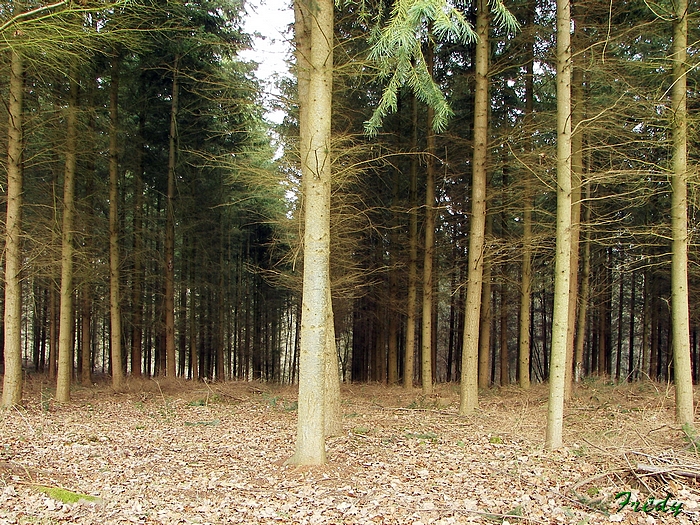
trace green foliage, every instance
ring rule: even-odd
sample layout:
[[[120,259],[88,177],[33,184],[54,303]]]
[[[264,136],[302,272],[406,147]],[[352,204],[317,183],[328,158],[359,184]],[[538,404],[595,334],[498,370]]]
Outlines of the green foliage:
[[[405,85],[422,101],[434,109],[433,128],[439,132],[444,131],[453,112],[439,85],[435,82],[426,62],[423,50],[423,44],[434,45],[436,41],[470,44],[477,39],[476,33],[461,11],[445,0],[397,0],[393,6],[389,23],[374,36],[372,49],[368,57],[376,64],[381,80],[390,78],[379,103],[371,117],[365,124],[367,134],[375,135],[387,114],[397,111],[399,92]],[[517,30],[518,22],[499,0],[492,0],[491,6],[496,24],[509,30]]]
[[[89,495],[73,492],[63,488],[57,487],[39,486],[35,486],[36,489],[47,495],[51,498],[66,504],[71,504],[76,503],[82,500],[83,501],[94,502],[99,501],[99,498]]]
[[[276,405],[278,405],[279,396],[274,396],[266,392],[262,392],[262,397],[265,402],[268,406],[273,408],[278,406]]]

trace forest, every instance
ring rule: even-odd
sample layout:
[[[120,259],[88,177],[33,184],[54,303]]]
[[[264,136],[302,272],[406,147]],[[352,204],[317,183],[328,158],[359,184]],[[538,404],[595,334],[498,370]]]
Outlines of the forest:
[[[419,386],[429,396],[436,384],[460,381],[481,389],[547,382],[555,366],[566,388],[591,376],[623,381],[674,381],[682,373],[695,383],[700,377],[699,321],[694,301],[700,282],[694,238],[698,149],[700,9],[692,1],[511,0],[444,3],[436,0],[399,0],[393,3],[347,2],[331,6],[332,58],[326,80],[330,113],[327,149],[329,234],[325,248],[328,261],[325,318],[340,382]],[[309,217],[318,213],[305,180],[305,122],[326,121],[313,113],[324,105],[314,96],[314,34],[305,55],[304,7],[298,7],[291,72],[277,84],[274,107],[287,115],[280,126],[265,120],[264,82],[256,76],[256,64],[238,57],[254,40],[242,30],[247,5],[239,1],[60,1],[55,3],[13,2],[0,6],[2,42],[0,132],[8,154],[2,157],[3,275],[3,406],[21,402],[23,376],[45,375],[60,402],[69,401],[72,384],[90,385],[107,377],[117,391],[130,379],[166,377],[200,381],[240,380],[303,385],[302,287],[326,271],[310,254]],[[562,197],[562,160],[568,161],[568,204]],[[564,70],[569,77],[567,107],[559,84]],[[565,32],[559,26],[563,4],[569,13]],[[566,273],[564,297],[556,280]],[[570,225],[561,226],[564,208]]]
[[[266,43],[244,29],[253,7],[242,0],[0,0],[0,140],[7,150],[0,158],[1,325],[0,523],[438,523],[693,523],[700,517],[700,438],[696,433],[693,385],[700,380],[700,257],[696,246],[700,141],[700,7],[697,0],[416,0],[368,1],[294,0],[287,70],[274,81],[262,78],[244,51]]]

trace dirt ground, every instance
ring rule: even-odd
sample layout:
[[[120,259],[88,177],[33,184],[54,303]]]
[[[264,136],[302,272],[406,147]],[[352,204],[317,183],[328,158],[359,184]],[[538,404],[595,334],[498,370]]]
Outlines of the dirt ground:
[[[256,524],[388,524],[535,523],[602,524],[700,523],[700,440],[687,435],[673,422],[673,390],[668,385],[646,382],[630,386],[590,382],[578,386],[565,415],[565,448],[554,452],[543,449],[547,394],[543,384],[526,393],[515,387],[484,392],[478,414],[459,418],[457,385],[439,385],[431,398],[379,385],[348,385],[343,388],[344,435],[327,440],[329,464],[314,469],[284,465],[293,452],[296,427],[296,389],[258,383],[197,384],[160,381],[131,382],[128,393],[114,393],[108,387],[74,388],[71,404],[57,405],[47,383],[35,378],[26,386],[24,408],[0,411],[0,524],[119,524],[239,523]]]

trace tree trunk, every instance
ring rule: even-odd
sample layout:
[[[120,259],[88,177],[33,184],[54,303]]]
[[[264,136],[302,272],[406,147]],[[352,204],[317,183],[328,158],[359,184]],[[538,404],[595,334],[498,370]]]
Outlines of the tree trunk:
[[[433,386],[432,345],[433,299],[434,292],[433,283],[433,267],[435,244],[436,205],[435,200],[435,133],[433,129],[434,111],[429,105],[427,112],[427,148],[426,171],[426,197],[424,253],[423,270],[423,283],[421,341],[421,366],[422,394],[428,396],[432,394]],[[429,43],[426,55],[426,65],[431,76],[433,72],[433,47]]]
[[[325,360],[324,409],[324,432],[326,437],[332,437],[339,436],[343,434],[339,365],[336,343],[331,290],[330,279],[327,284],[327,299],[328,309],[326,315],[326,343],[324,359]]]
[[[11,48],[10,55],[11,62],[9,84],[7,167],[7,208],[5,240],[4,339],[4,370],[2,406],[7,407],[20,404],[22,397],[22,349],[21,340],[22,318],[22,297],[20,276],[22,264],[21,239],[23,192],[23,168],[22,164],[23,144],[23,124],[22,120],[24,85],[23,77],[24,69],[22,58],[18,52]]]
[[[628,364],[628,371],[627,380],[630,382],[635,380],[637,373],[635,362],[635,356],[634,349],[635,337],[636,293],[637,271],[635,270],[632,274],[630,290],[630,309],[629,332]]]
[[[90,144],[90,157],[86,160],[85,173],[85,200],[84,211],[87,215],[87,220],[83,221],[84,225],[85,246],[94,246],[94,181],[97,168],[96,161],[97,151],[96,144],[98,133],[96,126],[96,112],[95,93],[97,89],[96,72],[92,71],[86,90],[86,102],[89,109],[88,124],[88,133]],[[81,284],[80,293],[80,344],[79,377],[81,385],[89,387],[92,383],[92,343],[93,339],[92,326],[93,293],[94,285],[93,279],[85,278]],[[91,259],[90,264],[94,263]]]
[[[552,449],[562,447],[563,416],[567,354],[571,265],[572,188],[571,157],[571,93],[570,0],[557,0],[557,192],[556,248],[555,265],[555,282],[551,354],[549,380],[550,385],[546,435],[546,447]]]
[[[142,346],[143,336],[143,287],[144,277],[143,250],[143,209],[144,205],[143,188],[143,174],[144,140],[145,116],[143,111],[139,117],[138,140],[136,155],[136,171],[134,175],[133,240],[134,257],[131,312],[132,316],[131,377],[141,378],[142,374],[142,358],[143,350]]]
[[[410,178],[409,197],[409,253],[406,332],[403,379],[404,388],[409,390],[413,388],[415,369],[414,365],[415,359],[416,336],[417,296],[418,281],[417,274],[418,240],[417,186],[418,159],[417,155],[418,145],[418,103],[416,97],[412,95],[412,124]]]
[[[400,224],[398,209],[399,209],[399,185],[401,172],[397,169],[393,169],[392,192],[392,228],[389,235],[390,245],[389,258],[390,256],[389,292],[388,325],[388,347],[387,351],[388,355],[387,378],[389,386],[393,386],[397,384],[399,379],[398,370],[398,344],[399,330],[398,313],[395,308],[398,303],[398,277],[396,269],[400,249],[398,235]]]
[[[591,267],[590,260],[591,255],[590,244],[590,236],[588,233],[585,237],[582,256],[583,260],[582,266],[580,292],[580,301],[578,313],[575,346],[574,371],[574,380],[577,382],[581,381],[584,372],[583,365],[588,306],[590,294],[590,271]],[[590,223],[591,209],[588,205],[585,209],[584,220],[586,224]],[[590,185],[586,183],[586,199],[590,198]]]
[[[481,297],[478,346],[478,387],[482,389],[487,389],[491,383],[491,336],[492,314],[492,264],[490,259],[487,257],[483,264]],[[492,218],[487,214],[486,221],[485,237],[490,238],[492,231]]]
[[[645,268],[643,275],[643,316],[641,362],[640,375],[646,375],[648,379],[650,376],[650,369],[651,349],[650,340],[652,309],[652,297],[650,284],[651,278],[651,269]]]
[[[74,196],[76,171],[77,131],[77,109],[78,97],[77,64],[75,59],[70,67],[69,80],[70,85],[68,106],[66,110],[66,125],[67,129],[65,159],[63,205],[61,273],[59,328],[58,363],[56,390],[56,402],[68,402],[70,398],[70,388],[73,366],[74,335],[73,330],[73,255],[74,251],[73,242],[73,228],[75,209]]]
[[[174,266],[175,252],[175,222],[174,213],[177,127],[177,117],[179,109],[179,95],[178,68],[179,56],[176,55],[173,70],[172,96],[170,118],[169,147],[166,210],[166,226],[164,250],[165,254],[164,311],[166,371],[166,376],[174,378],[176,374],[175,316],[175,288],[174,284],[175,276]]]
[[[333,334],[333,323],[330,284],[331,124],[333,56],[333,1],[324,0],[308,3],[304,0],[296,0],[295,5],[295,26],[300,114],[300,150],[304,203],[304,258],[298,412],[296,451],[289,464],[312,465],[325,463],[326,385],[329,367],[328,352]]]
[[[530,358],[531,336],[530,326],[531,322],[532,272],[532,215],[533,203],[532,176],[529,169],[524,169],[522,175],[524,179],[523,186],[523,248],[521,274],[518,355],[518,376],[520,387],[527,391],[530,387]],[[535,0],[528,0],[526,29],[530,32],[528,36],[525,87],[525,109],[524,124],[526,137],[531,137],[530,128],[533,124],[534,116],[534,56],[535,34],[534,18],[536,6]],[[527,149],[532,153],[533,147],[532,140],[528,139]]]
[[[56,284],[52,278],[49,284],[49,314],[50,318],[49,323],[49,369],[48,373],[49,381],[55,380],[57,368],[58,342],[58,301]]]
[[[673,80],[671,91],[671,122],[673,141],[673,168],[671,176],[671,218],[672,252],[671,275],[672,340],[675,392],[676,396],[676,421],[681,424],[694,428],[694,409],[692,379],[690,359],[688,282],[688,211],[687,188],[688,181],[687,158],[687,46],[688,24],[687,18],[688,0],[675,0],[675,15],[673,25],[673,44],[672,48]]]
[[[500,387],[506,386],[510,383],[509,366],[508,337],[508,297],[506,285],[507,279],[506,269],[502,267],[503,275],[503,280],[500,287],[500,324],[499,335],[500,357]]]
[[[619,284],[618,307],[617,337],[616,359],[615,380],[619,382],[622,371],[621,365],[622,355],[623,323],[624,307],[624,274],[620,271]]]
[[[112,388],[118,392],[123,386],[124,375],[122,361],[122,333],[120,291],[119,225],[118,206],[118,170],[119,166],[118,151],[118,101],[119,79],[119,57],[115,54],[111,60],[110,115],[109,160],[109,204],[110,288],[110,339],[112,370]]]
[[[489,48],[489,8],[487,0],[477,0],[476,19],[476,31],[478,38],[476,46],[475,76],[474,120],[472,188],[472,203],[468,263],[467,293],[465,303],[465,316],[462,360],[459,414],[465,415],[473,412],[478,406],[478,365],[480,304],[482,285],[485,244],[487,158],[488,142],[488,118],[489,96],[488,92]]]
[[[569,400],[572,396],[574,360],[574,353],[579,286],[578,278],[579,268],[579,248],[581,213],[583,165],[583,135],[580,125],[583,120],[584,109],[583,90],[583,72],[580,66],[572,69],[573,86],[571,90],[572,102],[572,126],[575,130],[571,137],[571,199],[572,203],[571,220],[571,244],[568,311],[566,357],[565,380],[565,400]],[[581,40],[580,34],[583,28],[577,26],[575,30],[574,39]]]

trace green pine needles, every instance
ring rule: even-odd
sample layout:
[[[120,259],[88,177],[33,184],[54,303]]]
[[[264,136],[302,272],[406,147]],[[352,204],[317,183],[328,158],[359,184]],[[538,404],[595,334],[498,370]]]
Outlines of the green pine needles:
[[[404,86],[410,88],[420,100],[434,109],[433,128],[438,132],[444,131],[452,114],[449,104],[440,87],[434,81],[426,63],[422,47],[424,41],[448,41],[466,44],[474,42],[477,36],[473,28],[459,9],[451,5],[448,0],[396,0],[392,9],[389,23],[376,35],[369,57],[378,67],[380,80],[390,78],[379,103],[369,120],[365,122],[365,130],[371,136],[375,135],[388,114],[397,110],[398,91]],[[519,26],[517,20],[505,7],[502,0],[491,0],[491,10],[496,25],[514,32]]]

